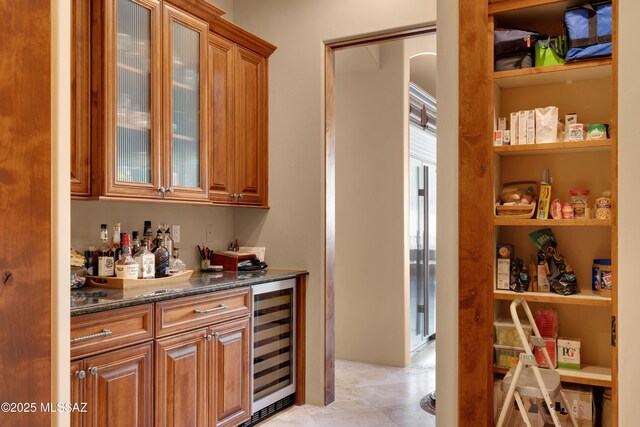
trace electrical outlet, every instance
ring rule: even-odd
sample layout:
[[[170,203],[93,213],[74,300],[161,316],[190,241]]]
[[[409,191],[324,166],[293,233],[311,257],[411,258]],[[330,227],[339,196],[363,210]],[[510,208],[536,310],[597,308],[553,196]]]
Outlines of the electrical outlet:
[[[180,243],[180,225],[179,225],[176,224],[171,226],[171,235],[174,242],[175,243]]]
[[[214,232],[215,226],[213,225],[207,225],[206,228],[206,242],[213,242],[214,238]]]

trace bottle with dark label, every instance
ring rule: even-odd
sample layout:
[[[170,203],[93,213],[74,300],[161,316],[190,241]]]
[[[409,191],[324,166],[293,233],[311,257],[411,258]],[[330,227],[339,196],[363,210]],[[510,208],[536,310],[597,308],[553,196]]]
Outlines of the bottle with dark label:
[[[114,276],[115,271],[114,268],[114,252],[111,246],[108,242],[108,232],[106,224],[101,224],[100,239],[100,243],[98,247],[94,252],[92,257],[93,273],[97,276],[104,276],[109,277]]]
[[[152,250],[154,250],[159,246],[159,242],[161,241],[164,242],[164,238],[163,231],[162,227],[159,227],[157,231],[156,236],[153,240],[152,243]]]
[[[132,251],[129,234],[123,233],[121,242],[122,244],[121,254],[116,263],[115,268],[117,277],[128,279],[138,279],[138,264],[132,256]]]
[[[132,248],[132,252],[133,254],[137,254],[141,248],[141,244],[138,231],[132,231],[132,243],[131,241]]]
[[[167,277],[169,270],[169,266],[170,256],[168,250],[164,246],[164,242],[162,238],[157,240],[157,247],[153,249],[153,251],[155,258],[155,278]]]

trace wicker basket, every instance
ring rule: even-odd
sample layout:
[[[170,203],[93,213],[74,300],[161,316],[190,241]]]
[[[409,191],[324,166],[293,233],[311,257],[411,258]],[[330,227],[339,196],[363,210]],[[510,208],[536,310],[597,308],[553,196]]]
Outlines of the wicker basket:
[[[538,183],[527,181],[522,182],[514,182],[506,183],[501,186],[500,195],[506,187],[531,187],[533,190],[534,201],[530,204],[522,205],[502,205],[500,201],[498,200],[495,205],[495,209],[494,213],[496,217],[518,219],[529,219],[534,217],[536,212],[538,194],[539,192]],[[498,197],[495,199],[499,199],[499,195]]]

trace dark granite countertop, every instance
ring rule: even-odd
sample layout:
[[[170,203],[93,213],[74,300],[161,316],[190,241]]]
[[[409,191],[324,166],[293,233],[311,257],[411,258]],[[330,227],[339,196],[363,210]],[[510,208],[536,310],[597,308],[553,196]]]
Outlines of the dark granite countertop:
[[[233,288],[289,279],[308,274],[306,270],[277,269],[270,268],[262,271],[238,272],[227,271],[218,273],[201,273],[195,272],[188,281],[123,290],[89,286],[71,290],[71,316],[103,311],[130,306],[154,302],[192,295],[214,292]],[[164,294],[157,291],[169,291]],[[155,290],[157,294],[152,294]]]

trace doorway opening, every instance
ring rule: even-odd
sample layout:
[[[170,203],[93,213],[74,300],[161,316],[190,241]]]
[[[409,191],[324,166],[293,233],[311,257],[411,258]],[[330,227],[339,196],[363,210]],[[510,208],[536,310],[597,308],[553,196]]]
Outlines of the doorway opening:
[[[429,350],[435,362],[435,350],[425,343],[435,335],[435,293],[429,290],[429,273],[435,279],[435,99],[417,84],[410,85],[410,57],[425,53],[435,53],[435,26],[421,27],[396,33],[328,44],[326,51],[326,210],[325,343],[325,405],[334,401],[336,386],[336,358],[397,367],[386,372],[394,374],[411,363],[412,350]],[[412,52],[407,46],[422,37],[433,39],[433,52]],[[435,387],[435,368],[432,382],[416,402]],[[420,123],[409,124],[409,116],[420,117]],[[414,108],[410,107],[409,93],[414,93]],[[430,149],[433,157],[420,156]],[[410,135],[417,141],[411,149]],[[424,365],[426,355],[419,357]],[[435,66],[432,80],[435,87]],[[428,298],[433,297],[430,310]]]

